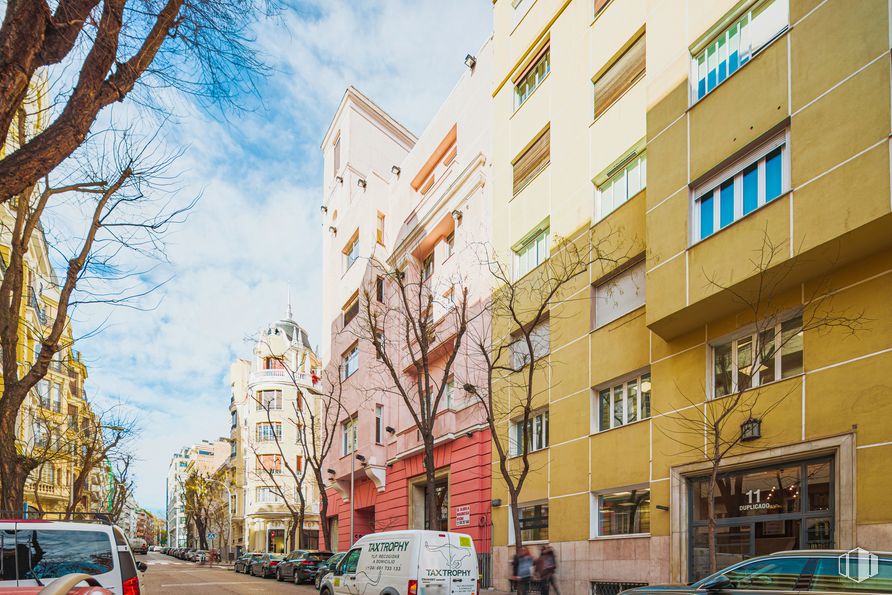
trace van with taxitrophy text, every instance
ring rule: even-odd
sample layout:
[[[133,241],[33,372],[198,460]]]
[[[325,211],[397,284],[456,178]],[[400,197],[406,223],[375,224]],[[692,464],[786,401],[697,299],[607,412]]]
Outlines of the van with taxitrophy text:
[[[321,582],[320,595],[478,595],[478,572],[477,555],[473,541],[469,535],[461,533],[420,530],[408,530],[376,533],[364,536],[357,540],[340,562]]]

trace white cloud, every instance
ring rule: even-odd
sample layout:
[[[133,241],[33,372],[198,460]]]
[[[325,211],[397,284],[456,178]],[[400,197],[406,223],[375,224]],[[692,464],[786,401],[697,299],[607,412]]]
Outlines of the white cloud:
[[[346,2],[312,0],[284,17],[287,26],[267,22],[258,31],[258,41],[278,71],[261,86],[263,107],[220,122],[194,111],[169,127],[168,143],[187,147],[180,165],[185,196],[204,194],[191,217],[168,236],[168,262],[151,273],[153,281],[172,278],[148,303],[161,299],[157,308],[149,312],[114,308],[104,331],[78,345],[89,363],[88,390],[95,400],[122,400],[139,413],[143,433],[138,442],[138,500],[147,507],[163,511],[169,455],[183,445],[228,434],[228,367],[234,357],[251,352],[245,338],[284,313],[286,293],[290,285],[295,318],[307,327],[313,342],[320,336],[319,316],[321,163],[318,145],[346,86],[352,83],[418,134],[461,75],[465,53],[475,53],[491,31],[491,4],[483,0]],[[76,328],[83,333],[105,319],[109,309],[98,306],[78,310]]]

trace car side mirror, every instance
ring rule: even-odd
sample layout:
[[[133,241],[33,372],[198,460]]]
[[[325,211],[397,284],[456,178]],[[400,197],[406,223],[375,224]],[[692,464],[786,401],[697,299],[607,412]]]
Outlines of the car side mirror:
[[[141,561],[136,561],[136,566],[137,570],[141,572],[145,572],[148,568],[147,564],[145,562]]]
[[[700,588],[707,591],[719,591],[733,588],[733,584],[727,576],[723,575],[719,575],[708,580],[701,584]]]

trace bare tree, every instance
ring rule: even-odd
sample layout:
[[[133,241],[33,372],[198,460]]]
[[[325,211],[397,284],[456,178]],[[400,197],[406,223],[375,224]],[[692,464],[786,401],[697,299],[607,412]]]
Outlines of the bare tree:
[[[40,132],[0,159],[0,205],[24,194],[66,160],[83,143],[99,113],[112,103],[124,101],[142,82],[145,101],[160,88],[174,88],[213,102],[232,103],[240,91],[253,89],[253,82],[265,69],[251,46],[251,27],[257,19],[277,12],[276,0],[56,0],[9,0],[0,30],[0,140],[8,136],[30,90],[41,86],[37,73],[49,69],[58,89],[44,88],[38,91],[50,96],[37,107],[48,124]]]
[[[439,526],[439,513],[436,500],[436,466],[434,457],[437,415],[448,396],[455,361],[460,351],[470,322],[474,316],[470,309],[468,291],[461,279],[433,278],[424,264],[410,258],[399,268],[391,271],[388,265],[373,258],[369,261],[373,279],[380,275],[385,280],[382,296],[377,295],[377,288],[365,286],[361,296],[357,323],[352,332],[362,342],[373,346],[377,362],[372,367],[372,385],[365,388],[369,391],[397,396],[410,415],[421,437],[425,472],[425,525],[433,529]]]
[[[119,262],[127,254],[163,256],[162,237],[171,224],[182,220],[194,202],[177,208],[166,194],[169,182],[166,172],[177,155],[159,154],[153,139],[144,139],[134,134],[113,132],[91,145],[92,152],[85,150],[80,166],[57,181],[49,175],[14,201],[0,204],[0,241],[10,247],[9,260],[0,285],[0,339],[3,386],[0,401],[0,509],[22,510],[25,479],[38,462],[16,447],[15,418],[30,391],[45,377],[56,355],[69,349],[73,342],[69,315],[78,305],[88,303],[125,304],[145,294],[126,286],[127,279],[138,272],[123,268]],[[50,245],[46,232],[48,214],[52,208],[87,213],[85,228],[65,234],[65,238]],[[51,274],[41,277],[28,266],[29,251],[47,254],[54,252],[68,263],[62,280]],[[43,308],[44,293],[52,297],[53,310]],[[37,310],[36,322],[32,322],[26,314],[28,306]],[[33,337],[33,345],[20,346],[21,338]]]
[[[135,483],[132,473],[133,472],[132,465],[134,461],[134,457],[129,454],[118,458],[115,462],[109,464],[110,481],[108,498],[109,506],[109,517],[112,522],[116,524],[119,522],[126,507],[127,502],[132,495],[135,487]]]
[[[584,234],[572,241],[556,236],[553,241],[555,248],[549,258],[527,275],[517,279],[512,273],[510,267],[484,246],[480,250],[481,265],[487,268],[494,282],[494,290],[485,315],[473,326],[469,338],[474,354],[472,359],[480,372],[480,384],[464,383],[464,390],[482,404],[499,460],[499,472],[508,492],[512,524],[517,553],[523,545],[518,505],[523,488],[531,470],[530,454],[534,437],[533,419],[538,410],[548,405],[545,396],[550,388],[547,371],[553,364],[550,354],[550,325],[559,318],[556,308],[574,299],[591,299],[586,291],[584,298],[570,297],[587,278],[590,268],[606,269],[629,260],[625,255],[619,256],[615,243],[615,232],[610,232],[596,241]],[[520,429],[512,436],[511,426]]]
[[[719,481],[719,470],[727,456],[756,447],[750,440],[760,437],[750,432],[767,418],[792,394],[801,394],[801,379],[786,387],[770,388],[766,385],[785,378],[796,377],[804,371],[802,352],[804,335],[814,333],[818,336],[833,331],[854,334],[864,330],[869,321],[864,312],[834,307],[828,278],[815,280],[807,285],[795,283],[801,263],[794,259],[784,258],[789,249],[787,245],[773,242],[767,230],[763,233],[762,243],[748,260],[748,282],[735,287],[713,276],[707,276],[707,282],[714,289],[730,296],[747,331],[733,354],[731,343],[713,348],[713,386],[704,386],[699,394],[688,394],[678,389],[684,405],[676,410],[663,413],[671,423],[671,431],[658,426],[662,433],[681,447],[683,453],[692,455],[708,463],[706,505],[709,574],[718,571],[716,540],[717,489],[728,509],[736,508],[739,492],[726,482]],[[791,288],[799,299],[794,302],[790,299]]]
[[[222,498],[222,491],[219,483],[208,474],[193,470],[183,482],[184,507],[187,517],[194,526],[198,535],[199,549],[208,550],[208,544],[207,537],[211,523],[215,514],[220,508],[220,502]]]

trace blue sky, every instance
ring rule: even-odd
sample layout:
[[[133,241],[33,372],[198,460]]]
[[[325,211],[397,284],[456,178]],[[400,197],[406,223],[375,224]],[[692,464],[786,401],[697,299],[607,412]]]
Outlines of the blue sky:
[[[81,308],[75,318],[76,331],[85,332],[108,318],[101,332],[78,343],[89,365],[88,393],[95,402],[123,402],[139,419],[137,498],[141,505],[163,512],[166,470],[170,455],[181,446],[229,434],[228,368],[233,359],[251,353],[248,338],[267,322],[283,316],[289,287],[296,319],[306,326],[315,345],[320,333],[320,269],[321,139],[347,84],[356,86],[418,135],[462,73],[464,56],[479,49],[492,30],[490,0],[313,0],[297,5],[278,22],[262,23],[257,29],[258,43],[276,72],[261,85],[261,101],[245,97],[252,109],[221,122],[191,105],[181,105],[180,117],[170,124],[164,142],[187,149],[178,166],[183,196],[203,195],[190,218],[167,236],[167,261],[144,279],[146,284],[170,279],[148,302],[159,305],[149,312],[125,308]]]

